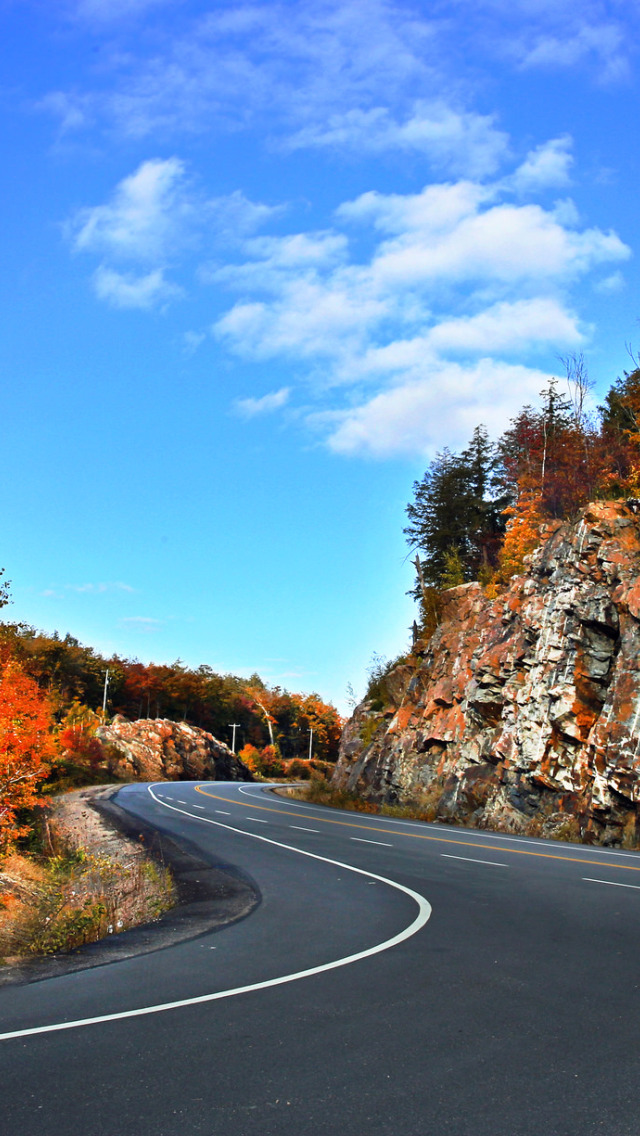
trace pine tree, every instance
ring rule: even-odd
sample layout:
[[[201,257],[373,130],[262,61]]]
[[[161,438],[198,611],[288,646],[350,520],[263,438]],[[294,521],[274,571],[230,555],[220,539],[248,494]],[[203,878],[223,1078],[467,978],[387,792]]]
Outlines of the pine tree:
[[[415,594],[419,598],[425,587],[454,586],[443,581],[451,579],[453,550],[459,562],[459,583],[477,579],[480,572],[495,561],[504,529],[502,512],[508,500],[498,483],[496,451],[483,427],[477,427],[467,448],[458,455],[446,449],[432,461],[422,480],[414,483],[414,499],[407,507],[408,524],[404,531],[411,548],[419,553],[423,579],[416,584]]]

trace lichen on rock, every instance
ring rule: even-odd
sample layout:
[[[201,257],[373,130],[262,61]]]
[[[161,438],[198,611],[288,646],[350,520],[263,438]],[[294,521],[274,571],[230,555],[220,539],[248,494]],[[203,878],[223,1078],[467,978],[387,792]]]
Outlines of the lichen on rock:
[[[513,577],[508,587],[491,601],[477,582],[446,591],[441,623],[429,641],[416,644],[410,665],[405,660],[386,684],[390,704],[378,712],[363,702],[346,727],[332,784],[384,803],[407,803],[429,794],[440,818],[516,832],[536,832],[636,846],[640,795],[640,522],[638,501],[591,503],[572,521],[547,525],[541,544],[527,559],[525,575]]]

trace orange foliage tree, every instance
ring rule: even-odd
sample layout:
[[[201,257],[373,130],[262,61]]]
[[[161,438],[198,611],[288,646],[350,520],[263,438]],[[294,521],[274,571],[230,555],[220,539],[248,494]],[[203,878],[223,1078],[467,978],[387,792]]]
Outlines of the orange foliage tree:
[[[529,492],[522,494],[518,502],[504,511],[508,518],[504,540],[500,555],[496,582],[508,583],[511,576],[522,573],[524,566],[524,559],[540,542],[540,528],[543,522],[541,495]]]
[[[53,735],[53,712],[49,700],[36,683],[13,658],[4,659],[0,675],[0,852],[7,850],[18,837],[29,830],[29,825],[20,825],[17,816],[19,810],[39,803],[38,793],[39,783],[47,776],[50,762],[56,757],[56,747]]]

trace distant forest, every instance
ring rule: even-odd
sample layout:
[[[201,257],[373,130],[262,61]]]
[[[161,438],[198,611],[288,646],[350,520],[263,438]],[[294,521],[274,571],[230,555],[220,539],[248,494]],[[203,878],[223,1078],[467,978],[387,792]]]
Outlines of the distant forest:
[[[0,656],[16,661],[47,695],[58,723],[79,718],[84,708],[94,714],[102,711],[105,677],[108,669],[107,715],[121,714],[130,719],[162,717],[199,726],[231,746],[233,722],[236,726],[236,750],[247,744],[260,748],[275,744],[283,759],[308,757],[310,732],[313,728],[313,755],[327,761],[336,761],[342,724],[338,711],[315,694],[299,694],[266,685],[256,673],[248,679],[217,673],[205,665],[192,670],[179,660],[172,664],[146,664],[114,655],[108,658],[69,635],[46,634],[26,624],[0,623]]]

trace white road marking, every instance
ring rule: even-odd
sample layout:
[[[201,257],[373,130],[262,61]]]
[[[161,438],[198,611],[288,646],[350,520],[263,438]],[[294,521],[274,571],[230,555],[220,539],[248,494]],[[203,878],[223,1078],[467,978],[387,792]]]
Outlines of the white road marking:
[[[317,833],[321,830],[316,830],[304,826],[288,825],[293,829],[314,833]]]
[[[187,813],[171,804],[164,802],[164,807],[201,822],[214,825],[243,836],[263,842],[349,871],[387,885],[409,896],[418,905],[418,913],[412,923],[394,936],[367,949],[336,960],[300,971],[252,984],[186,999],[88,1018],[19,1030],[0,1034],[0,1040],[8,1040],[132,1018],[205,1003],[273,987],[343,967],[390,949],[410,938],[425,926],[432,912],[429,902],[420,894],[404,885],[366,870],[236,828],[231,825]],[[148,786],[148,791],[155,801],[160,800],[153,790],[153,786]]]
[[[450,831],[451,827],[455,827],[458,833],[481,840],[494,840],[511,843],[544,847],[548,848],[554,845],[560,848],[565,848],[568,842],[535,839],[507,835],[496,832],[462,828],[444,823],[433,822],[411,821],[379,815],[361,814],[357,813],[353,814],[367,819],[367,823],[383,825],[388,824],[440,833]],[[595,852],[600,856],[631,858],[636,860],[640,858],[639,851],[625,852],[586,845],[570,844],[571,852],[584,852],[586,858]],[[327,812],[341,812],[329,806],[320,807],[311,805],[293,798],[279,797],[279,800],[289,804],[292,808],[312,812],[315,819],[322,820]],[[255,799],[269,799],[267,792],[270,786],[264,785],[256,794],[240,787],[239,791]]]
[[[227,811],[218,809],[213,810],[219,814],[228,816],[232,814],[231,813]]]
[[[351,841],[362,842],[388,847],[392,847],[394,845],[383,842],[362,838],[349,837]]]
[[[486,864],[492,866],[510,867],[509,865],[497,862],[481,860],[463,856],[441,853],[442,857],[448,858],[481,864]]]
[[[194,807],[203,810],[205,809],[205,807],[194,803],[192,807]]]
[[[188,803],[180,799],[176,799],[178,800],[178,803],[185,805]]]
[[[612,881],[608,881],[583,877],[582,879],[588,882],[594,882],[611,886],[615,886],[631,888],[635,890],[640,890],[640,886],[628,884]]]
[[[247,816],[243,819],[257,823],[261,823],[268,824],[269,822],[260,818],[256,818],[252,816]]]

